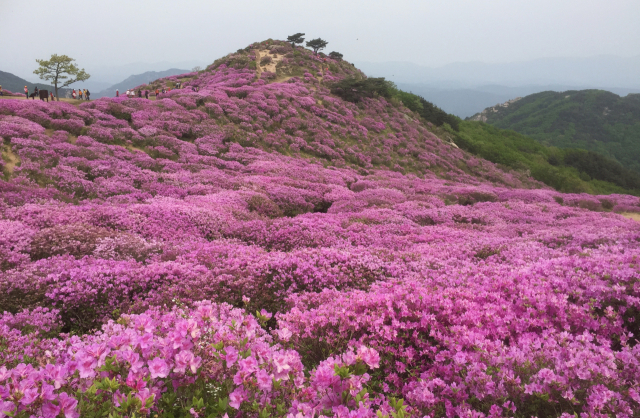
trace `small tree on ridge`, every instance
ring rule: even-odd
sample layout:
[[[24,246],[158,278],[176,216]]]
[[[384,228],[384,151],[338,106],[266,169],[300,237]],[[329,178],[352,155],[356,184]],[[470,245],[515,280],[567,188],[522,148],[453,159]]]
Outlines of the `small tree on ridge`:
[[[320,38],[316,38],[306,43],[306,46],[312,48],[315,54],[317,54],[319,50],[323,49],[327,46],[328,42]]]
[[[343,56],[344,55],[340,53],[335,51],[331,51],[333,52],[329,53],[329,57],[335,60],[340,61],[342,60]]]
[[[43,60],[35,59],[39,65],[38,69],[34,70],[34,74],[38,75],[42,79],[50,82],[54,85],[56,101],[59,101],[58,94],[58,89],[66,87],[78,81],[84,81],[90,78],[90,75],[85,72],[84,69],[79,69],[73,62],[76,60],[65,55],[52,54],[50,60]]]
[[[295,48],[295,44],[302,44],[304,41],[304,33],[296,33],[296,34],[289,36],[288,35],[287,41],[292,43],[292,47]]]

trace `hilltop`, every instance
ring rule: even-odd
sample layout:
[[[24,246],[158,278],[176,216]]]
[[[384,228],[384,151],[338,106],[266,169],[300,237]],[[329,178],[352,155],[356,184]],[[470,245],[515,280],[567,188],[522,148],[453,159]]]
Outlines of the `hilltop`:
[[[3,139],[0,199],[0,415],[31,416],[247,417],[417,418],[427,416],[633,416],[640,405],[639,297],[640,223],[626,218],[640,214],[640,198],[622,194],[598,195],[561,193],[530,177],[524,169],[485,160],[455,146],[460,137],[480,156],[485,148],[478,127],[510,149],[522,152],[530,143],[484,124],[458,121],[420,97],[399,90],[385,80],[367,77],[350,63],[278,41],[255,43],[217,60],[205,70],[162,78],[139,88],[166,88],[157,100],[120,97],[78,103],[0,100],[0,135]],[[536,160],[547,151],[533,148],[524,162]]]
[[[630,94],[624,97],[603,90],[581,90],[583,91],[545,92],[527,96],[506,106],[499,105],[488,109],[468,119],[480,120],[502,129],[510,129],[533,138],[546,145],[564,148],[573,148],[589,150],[615,160],[627,168],[640,173],[640,94]]]

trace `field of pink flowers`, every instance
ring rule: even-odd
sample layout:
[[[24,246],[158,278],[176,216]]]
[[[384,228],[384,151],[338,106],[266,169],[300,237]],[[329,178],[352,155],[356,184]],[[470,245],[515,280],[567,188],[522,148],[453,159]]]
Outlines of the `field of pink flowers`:
[[[352,66],[276,42],[268,47],[285,57],[277,75],[258,78],[251,68],[252,48],[225,57],[205,71],[158,81],[182,80],[184,88],[162,94],[160,100],[106,98],[78,105],[0,99],[0,136],[4,139],[0,199],[0,417],[303,417],[324,416],[376,418],[437,417],[640,417],[640,224],[615,212],[640,212],[638,197],[559,194],[517,172],[506,172],[441,140],[414,114],[399,104],[379,98],[349,104],[330,94],[326,82],[359,73]]]

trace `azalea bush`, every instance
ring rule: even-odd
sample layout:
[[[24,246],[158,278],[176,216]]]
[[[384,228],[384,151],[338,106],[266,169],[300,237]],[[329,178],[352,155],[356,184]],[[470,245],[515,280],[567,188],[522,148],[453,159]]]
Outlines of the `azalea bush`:
[[[0,100],[0,127],[7,167],[0,189],[0,417],[146,416],[171,417],[469,417],[639,417],[640,404],[640,225],[618,213],[640,213],[640,198],[626,195],[561,194],[519,172],[506,172],[439,139],[414,111],[383,97],[363,97],[355,104],[330,93],[330,82],[361,76],[351,64],[275,41],[246,48],[219,60],[205,71],[158,80],[157,87],[184,83],[158,100],[105,98],[75,106],[61,102]],[[255,49],[288,55],[276,68],[278,83],[248,67]]]

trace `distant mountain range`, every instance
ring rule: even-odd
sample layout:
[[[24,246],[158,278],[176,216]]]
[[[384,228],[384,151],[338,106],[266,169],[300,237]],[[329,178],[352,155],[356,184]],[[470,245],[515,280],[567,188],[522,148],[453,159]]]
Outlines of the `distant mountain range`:
[[[546,91],[557,91],[595,89],[607,90],[622,96],[631,93],[640,93],[640,56],[632,57],[599,56],[587,58],[547,58],[523,62],[490,64],[478,62],[455,63],[439,67],[428,67],[406,62],[362,62],[356,63],[368,76],[383,77],[395,82],[402,89],[422,96],[448,112],[464,118],[472,115],[487,107],[518,97]]]
[[[33,92],[36,85],[40,89],[45,89],[50,91],[54,91],[54,88],[52,86],[40,83],[32,83],[13,74],[4,71],[0,71],[0,86],[2,86],[3,90],[8,90],[12,92],[19,93],[23,93],[24,86],[26,85],[30,92]],[[58,92],[60,97],[64,97],[66,93],[69,89],[59,89]]]
[[[559,92],[571,90],[586,90],[590,86],[548,85],[534,85],[511,87],[500,85],[486,85],[469,88],[444,88],[431,85],[406,83],[397,83],[399,88],[420,95],[444,110],[461,118],[466,118],[475,114],[488,107],[503,103],[511,99],[545,91],[554,91]],[[640,89],[606,88],[605,90],[624,96],[630,93],[640,93]]]
[[[577,148],[592,151],[614,159],[627,168],[640,173],[640,94],[630,94],[625,97],[621,97],[613,93],[601,90],[581,90],[583,91],[547,92],[533,94],[507,104],[488,108],[469,119],[482,121],[503,129],[510,129],[535,139],[545,145],[563,148]]]
[[[134,87],[151,82],[160,78],[187,73],[191,70],[172,68],[164,71],[148,71],[144,73],[130,76],[124,80],[101,91],[91,96],[96,98],[105,97],[113,97],[116,93],[116,89],[118,89],[120,93],[124,93],[128,89],[134,88]]]
[[[370,76],[383,76],[397,83],[434,84],[441,88],[466,88],[484,85],[500,85],[513,87],[528,85],[558,85],[581,86],[597,86],[611,88],[629,88],[640,89],[640,55],[633,57],[601,56],[586,58],[546,58],[514,63],[484,63],[480,62],[454,63],[439,67],[430,67],[404,62],[383,62],[377,63],[367,62],[357,63],[360,69]]]

